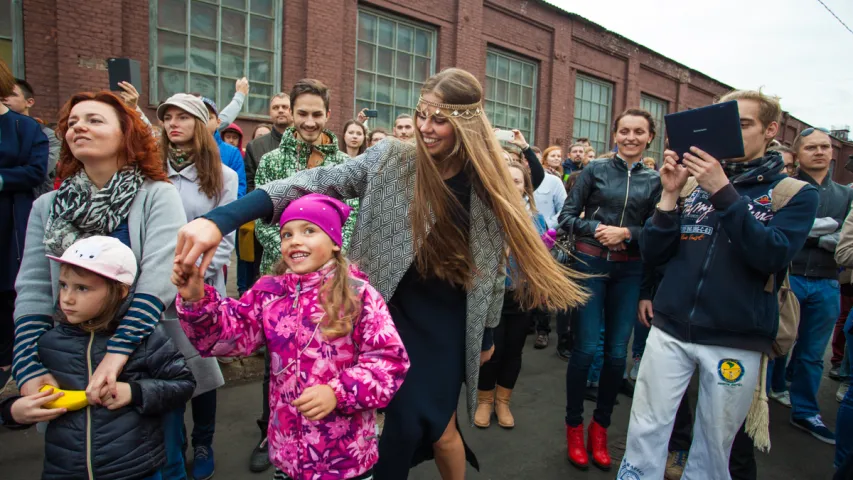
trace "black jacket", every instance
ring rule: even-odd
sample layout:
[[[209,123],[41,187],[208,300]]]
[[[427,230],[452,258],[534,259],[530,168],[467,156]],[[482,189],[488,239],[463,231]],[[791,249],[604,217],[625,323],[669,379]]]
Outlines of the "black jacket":
[[[141,479],[154,474],[166,461],[162,426],[163,414],[185,404],[192,396],[196,383],[183,357],[176,348],[162,326],[158,324],[154,331],[132,354],[117,381],[131,384],[133,399],[130,405],[114,411],[98,406],[92,406],[65,414],[50,422],[46,431],[43,479],[79,479],[92,477],[99,480],[116,479]],[[56,379],[61,388],[69,390],[85,390],[91,375],[104,357],[110,335],[105,333],[90,334],[74,326],[59,324],[39,338],[38,351],[42,363]]]
[[[816,187],[820,197],[816,218],[830,217],[837,221],[840,230],[849,211],[853,197],[853,189],[832,181],[829,172],[820,185],[814,179],[804,172],[800,171],[797,178]],[[810,277],[838,279],[838,267],[834,259],[834,252],[818,247],[819,238],[808,237],[805,245],[792,260],[790,273],[794,275]]]
[[[262,157],[267,153],[279,147],[283,135],[273,128],[270,134],[264,135],[249,142],[246,147],[246,153],[244,159],[244,165],[246,174],[247,194],[256,188],[255,181],[256,172]]]
[[[594,237],[596,227],[600,224],[625,227],[631,232],[631,238],[627,245],[627,254],[639,255],[638,241],[645,222],[653,213],[661,195],[661,185],[659,173],[646,167],[640,162],[636,162],[629,173],[625,161],[617,156],[611,159],[604,159],[591,162],[582,170],[569,193],[559,218],[563,230],[573,232],[577,240],[604,248]],[[584,218],[580,218],[581,212],[585,212]]]

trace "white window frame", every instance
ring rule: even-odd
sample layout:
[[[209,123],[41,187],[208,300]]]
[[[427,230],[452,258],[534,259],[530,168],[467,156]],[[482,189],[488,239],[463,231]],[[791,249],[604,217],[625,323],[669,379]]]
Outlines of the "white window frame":
[[[645,93],[641,93],[640,108],[649,112],[654,119],[657,132],[655,138],[651,143],[651,147],[644,152],[644,156],[655,158],[656,164],[661,165],[664,150],[665,128],[664,116],[668,113],[669,102]]]
[[[587,137],[599,157],[611,150],[612,145],[611,124],[612,118],[614,85],[609,82],[577,72],[574,95],[574,107],[572,135],[574,141],[579,138]],[[588,82],[593,90],[596,86],[600,89],[607,89],[609,93],[609,104],[601,103],[599,94],[599,101],[587,100],[581,97],[582,93],[577,90],[583,86],[581,82]],[[591,120],[592,117],[584,118],[580,116],[583,112],[583,105],[579,105],[579,101],[599,106],[605,106],[605,117],[602,122],[599,110],[599,120],[595,121]],[[583,129],[584,125],[578,122],[584,122],[597,125],[604,133],[597,138],[592,138],[589,128]]]
[[[2,38],[12,41],[12,57],[11,64],[8,65],[15,77],[21,78],[25,78],[24,45],[23,12],[22,4],[23,0],[11,0],[9,7],[9,11],[2,13],[5,15],[9,15],[11,20],[11,36]]]
[[[522,130],[528,143],[532,145],[535,139],[538,75],[538,62],[489,46],[487,50],[486,65],[486,98],[485,107],[489,119],[496,128]],[[519,105],[510,104],[511,99],[505,102],[493,100],[495,94],[489,86],[491,80],[507,82],[509,88],[510,84],[518,85],[520,88],[529,86],[506,79],[499,79],[495,76],[490,77],[488,70],[488,63],[489,55],[495,55],[498,60],[502,57],[509,61],[521,64],[522,70],[525,65],[533,66],[532,83],[529,87],[532,89],[530,108],[522,106],[522,99],[521,90],[519,94]],[[496,104],[501,104],[508,108],[530,110],[530,120],[529,131],[525,132],[519,125],[510,125],[508,109],[503,122],[497,122]],[[512,70],[512,62],[508,68]],[[523,80],[523,69],[522,71],[522,82]],[[509,97],[509,91],[506,96]]]
[[[246,54],[244,72],[250,83],[250,90],[239,116],[260,119],[268,119],[268,113],[264,111],[252,113],[248,111],[251,98],[263,98],[264,104],[268,104],[270,98],[281,91],[282,61],[282,30],[284,21],[282,0],[273,0],[273,50],[251,47],[250,40],[251,0],[246,0],[246,32],[245,45],[237,47],[245,48]],[[183,68],[165,67],[172,70],[182,71],[187,74],[183,92],[190,91],[190,76],[193,72],[190,65],[192,31],[191,27],[192,17],[190,11],[187,12],[186,32],[179,32],[159,27],[157,14],[158,0],[149,0],[149,104],[155,105],[166,98],[159,98],[158,55],[158,29],[186,37],[186,63]],[[249,61],[249,52],[253,49],[269,52],[273,58],[273,66],[271,92],[269,96],[253,94],[251,86],[253,81]],[[234,97],[220,98],[225,89],[221,82],[232,79],[221,74],[222,47],[222,9],[229,7],[221,5],[221,0],[196,0],[217,7],[217,22],[218,28],[215,41],[217,46],[216,71],[215,75],[197,72],[206,76],[216,76],[218,84],[215,101],[219,108],[224,108]],[[186,0],[188,10],[191,10],[191,5],[194,0]]]
[[[364,108],[376,109],[377,104],[389,107],[391,111],[391,123],[387,125],[378,119],[370,119],[371,128],[384,127],[392,131],[395,119],[401,112],[414,116],[414,110],[417,105],[417,93],[425,81],[431,76],[435,75],[438,39],[438,32],[436,28],[430,25],[412,21],[402,17],[359,6],[356,29],[356,52],[354,86],[353,92],[354,104],[354,116]],[[379,43],[377,26],[377,37],[375,43],[359,39],[359,22],[362,14],[370,15],[375,17],[419,30],[426,31],[430,34],[429,65],[429,70],[427,78],[419,79],[414,78],[414,62],[412,66],[412,78],[408,79],[398,76],[396,62],[397,52],[408,53],[398,49],[396,44],[398,36],[396,25],[394,44],[393,48]],[[373,71],[359,68],[358,47],[362,41],[374,46]],[[391,97],[389,102],[377,102],[376,97],[377,76],[389,77],[393,80],[391,91]],[[394,52],[392,59],[392,74],[379,73],[378,66],[379,47],[388,48]],[[396,103],[397,90],[396,85],[397,81],[412,83],[416,87],[415,91],[410,92],[410,100],[408,106]],[[359,97],[359,72],[368,75],[373,75],[372,100],[365,97]],[[425,57],[415,53],[413,47],[412,58]],[[409,111],[399,111],[408,107]],[[413,37],[413,46],[415,41]]]

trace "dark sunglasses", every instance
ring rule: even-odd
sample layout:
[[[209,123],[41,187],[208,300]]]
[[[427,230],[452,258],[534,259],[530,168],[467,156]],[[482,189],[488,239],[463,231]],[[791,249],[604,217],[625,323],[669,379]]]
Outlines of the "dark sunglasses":
[[[830,135],[830,130],[824,128],[816,127],[811,127],[804,129],[799,135],[802,137],[806,137],[810,135],[816,131],[816,130],[824,133],[828,135]]]

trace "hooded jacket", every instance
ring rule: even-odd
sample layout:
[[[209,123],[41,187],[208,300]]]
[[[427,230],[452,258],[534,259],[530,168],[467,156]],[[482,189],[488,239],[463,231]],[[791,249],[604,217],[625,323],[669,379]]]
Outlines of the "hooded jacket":
[[[236,123],[232,123],[220,131],[220,135],[224,135],[227,131],[233,131],[239,135],[239,140],[237,148],[245,158],[245,152],[243,144],[244,134],[240,126]]]
[[[401,385],[409,366],[409,359],[382,296],[364,280],[365,276],[353,266],[350,271],[351,282],[362,304],[361,313],[350,334],[334,339],[325,338],[318,325],[325,315],[319,297],[320,288],[334,273],[332,265],[303,275],[291,273],[280,276],[264,276],[238,300],[222,297],[210,286],[205,285],[205,296],[196,303],[185,303],[179,295],[177,301],[179,317],[186,335],[203,356],[249,356],[265,344],[270,355],[270,416],[268,434],[270,459],[274,465],[295,480],[334,480],[359,476],[371,468],[378,459],[378,440],[375,428],[374,409],[386,407]],[[328,384],[336,395],[337,407],[320,421],[308,421],[292,404],[307,387]]]
[[[651,267],[666,264],[664,275],[653,301],[654,325],[681,341],[706,345],[724,346],[770,354],[778,329],[778,301],[776,295],[787,266],[802,247],[811,228],[818,205],[818,194],[813,186],[804,186],[785,207],[774,213],[771,207],[771,191],[785,176],[780,173],[784,164],[780,154],[770,151],[765,157],[736,167],[744,171],[737,173],[727,172],[731,183],[713,195],[698,187],[685,199],[680,209],[669,212],[657,210],[644,227],[640,243],[644,261]],[[775,276],[775,292],[765,292],[765,286],[771,274]]]
[[[218,146],[222,163],[230,168],[237,173],[238,179],[238,190],[237,197],[238,199],[245,195],[247,187],[246,182],[246,176],[242,152],[235,147],[223,141],[219,131],[216,131],[214,137]]]
[[[195,381],[184,359],[160,324],[155,329],[132,354],[117,380],[131,384],[132,400],[128,406],[115,410],[94,406],[66,413],[49,423],[45,436],[45,452],[42,478],[54,480],[91,478],[102,479],[141,479],[152,475],[166,460],[162,428],[163,414],[185,404],[191,397],[195,388]],[[39,356],[43,364],[56,379],[60,387],[69,390],[85,390],[94,371],[106,354],[110,333],[88,333],[75,326],[61,323],[39,338]]]

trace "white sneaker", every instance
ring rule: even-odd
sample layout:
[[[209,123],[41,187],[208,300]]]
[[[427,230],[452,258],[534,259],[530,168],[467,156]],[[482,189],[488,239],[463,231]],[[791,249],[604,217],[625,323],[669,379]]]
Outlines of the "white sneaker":
[[[632,381],[636,381],[638,377],[638,374],[640,365],[641,357],[634,357],[633,365],[629,373],[629,376]]]
[[[845,382],[841,382],[838,389],[836,393],[836,399],[839,403],[842,402],[850,386],[850,384]]]
[[[776,392],[771,390],[769,397],[784,406],[790,408],[792,407],[790,396],[790,392],[788,391],[780,392]]]

